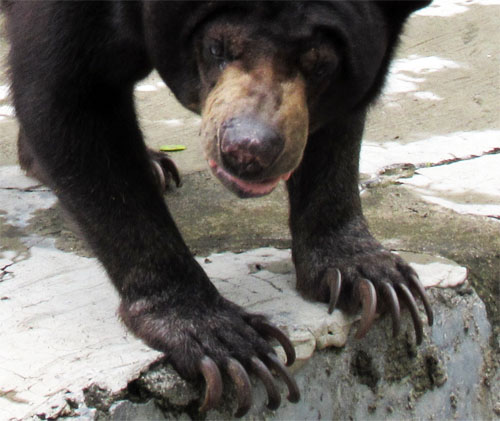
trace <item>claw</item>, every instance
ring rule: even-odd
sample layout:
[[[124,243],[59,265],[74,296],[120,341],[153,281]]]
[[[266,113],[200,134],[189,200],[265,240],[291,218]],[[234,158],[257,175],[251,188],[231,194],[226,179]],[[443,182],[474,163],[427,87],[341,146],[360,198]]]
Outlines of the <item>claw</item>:
[[[341,273],[338,269],[328,269],[324,275],[324,279],[328,284],[330,291],[330,296],[329,300],[328,313],[331,314],[336,306],[339,296],[342,282]]]
[[[251,365],[252,369],[257,375],[265,386],[268,396],[268,402],[267,407],[272,410],[277,409],[280,405],[281,401],[281,397],[278,389],[276,385],[273,377],[271,373],[264,363],[260,359],[256,357],[251,357]]]
[[[289,366],[293,364],[295,360],[296,356],[295,350],[293,345],[287,336],[282,330],[268,322],[263,320],[257,320],[252,323],[253,327],[265,335],[276,339],[280,343],[284,350],[287,357],[286,365]]]
[[[423,325],[418,314],[418,310],[417,305],[414,298],[407,286],[403,284],[396,284],[398,289],[402,296],[405,302],[409,309],[413,322],[415,330],[416,338],[416,342],[418,346],[422,343],[423,335]]]
[[[360,299],[362,306],[362,312],[360,324],[356,333],[355,336],[356,339],[360,339],[364,336],[371,326],[375,318],[377,301],[376,291],[372,283],[366,279],[361,279],[358,284],[358,291]]]
[[[181,181],[179,173],[174,161],[169,158],[168,154],[162,152],[154,151],[150,149],[149,153],[151,161],[156,172],[158,174],[159,180],[163,190],[167,190],[169,178],[167,174],[171,174],[170,175],[178,188],[181,184]]]
[[[205,412],[215,407],[219,402],[222,395],[223,385],[220,372],[214,361],[209,356],[204,356],[199,363],[199,368],[206,382],[206,388],[205,397],[203,403],[199,409],[200,412]]]
[[[166,166],[166,169],[171,175],[176,185],[177,188],[181,185],[181,181],[179,173],[177,168],[173,161],[170,158],[166,157],[166,158],[161,160],[162,167],[165,168]]]
[[[389,283],[385,282],[381,282],[380,286],[382,290],[384,295],[391,314],[392,319],[393,323],[393,337],[395,337],[399,334],[400,328],[400,307],[398,298],[396,293],[393,287]]]
[[[153,160],[152,163],[158,177],[161,191],[165,191],[167,187],[167,183],[165,177],[164,172],[161,166],[157,161]]]
[[[300,401],[300,393],[299,389],[295,380],[291,375],[288,370],[275,354],[269,353],[265,355],[268,366],[273,369],[282,377],[286,384],[289,390],[289,394],[287,398],[289,401],[294,403]]]
[[[234,416],[239,418],[246,414],[250,408],[252,403],[252,393],[250,379],[245,369],[238,361],[233,358],[228,358],[226,368],[228,373],[235,384],[238,403],[238,408]]]
[[[426,293],[423,286],[416,275],[411,275],[409,279],[410,279],[410,285],[415,291],[420,298],[422,300],[427,317],[429,327],[433,325],[433,312]]]

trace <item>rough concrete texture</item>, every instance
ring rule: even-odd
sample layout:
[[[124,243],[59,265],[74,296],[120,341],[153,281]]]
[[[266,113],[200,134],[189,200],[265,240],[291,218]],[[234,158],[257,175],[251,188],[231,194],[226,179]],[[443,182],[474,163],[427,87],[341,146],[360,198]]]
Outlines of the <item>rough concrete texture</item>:
[[[325,344],[341,344],[345,338],[343,328],[336,330],[338,311],[330,318],[324,314],[324,306],[302,302],[289,287],[294,281],[285,249],[271,252],[279,262],[250,268],[241,255],[212,255],[212,263],[202,263],[227,296],[238,290],[237,280],[256,279],[269,295],[281,293],[270,285],[284,281],[283,294],[294,300],[286,311],[295,317],[284,324],[282,312],[261,304],[292,334],[301,358],[295,372],[304,397],[299,405],[288,404],[275,413],[266,412],[263,387],[257,385],[254,408],[247,417],[257,419],[496,419],[500,416],[499,333],[500,227],[499,223],[500,79],[500,2],[496,0],[437,0],[410,19],[383,96],[371,110],[361,157],[363,207],[373,232],[391,249],[414,252],[409,258],[425,280],[463,280],[463,267],[468,268],[468,283],[449,289],[430,289],[437,320],[420,347],[414,348],[411,326],[406,325],[406,334],[395,340],[390,337],[389,322],[383,318],[362,342],[349,337],[344,348],[316,349]],[[157,360],[162,356],[146,348],[124,331],[115,315],[116,296],[92,255],[62,216],[52,193],[21,175],[15,166],[17,126],[9,99],[6,75],[0,75],[0,310],[0,419],[25,418],[30,414],[119,419],[184,419],[200,417],[196,410],[202,385],[188,384]],[[282,186],[269,196],[251,201],[237,199],[208,174],[198,138],[200,118],[181,108],[155,73],[137,86],[136,96],[142,125],[148,145],[185,144],[188,150],[173,155],[183,175],[184,186],[167,194],[167,201],[190,248],[201,257],[227,250],[238,252],[269,246],[289,248],[286,192]],[[457,262],[459,275],[451,278],[438,276],[438,268],[447,270],[449,263],[432,256],[442,256]],[[229,418],[235,401],[228,398],[220,410],[207,414],[208,419]],[[0,36],[0,58],[3,62],[9,45]],[[238,298],[252,305],[251,286]],[[215,262],[219,259],[228,259],[220,275]],[[341,341],[328,332],[340,332]],[[301,317],[300,308],[309,310]]]

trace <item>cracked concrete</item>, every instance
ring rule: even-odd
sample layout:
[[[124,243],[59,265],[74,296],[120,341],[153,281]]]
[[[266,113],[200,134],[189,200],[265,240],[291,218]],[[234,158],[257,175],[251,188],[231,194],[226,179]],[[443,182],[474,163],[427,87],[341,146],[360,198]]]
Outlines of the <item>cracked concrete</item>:
[[[358,419],[496,419],[500,414],[499,342],[500,322],[499,309],[500,249],[499,222],[500,92],[499,1],[437,0],[410,21],[385,91],[370,113],[361,160],[363,207],[372,229],[387,247],[407,253],[423,278],[442,284],[431,292],[439,320],[420,348],[413,347],[411,328],[403,338],[392,340],[386,323],[379,323],[364,341],[356,341],[347,334],[353,321],[337,312],[328,319],[323,308],[294,297],[292,267],[286,250],[273,250],[268,257],[257,256],[259,247],[289,248],[286,193],[282,185],[270,196],[251,201],[238,200],[209,175],[198,138],[200,118],[181,108],[155,73],[139,84],[135,94],[147,142],[152,148],[167,143],[186,144],[187,150],[172,154],[184,177],[184,186],[167,194],[167,202],[190,248],[200,257],[200,261],[227,296],[240,297],[243,304],[277,315],[275,321],[290,330],[300,356],[296,374],[304,394],[301,406],[287,404],[277,413],[266,412],[264,390],[256,385],[256,404],[248,418],[297,419],[325,418]],[[0,75],[0,330],[0,338],[0,419],[26,418],[33,414],[64,417],[127,419],[195,418],[200,386],[183,382],[171,368],[156,361],[162,356],[144,347],[123,330],[115,316],[116,296],[86,245],[70,229],[49,190],[22,176],[15,164],[17,127],[8,96],[7,78]],[[230,398],[218,412],[210,413],[207,418],[229,419],[232,412]],[[8,43],[0,37],[0,57],[5,57]],[[235,252],[252,250],[249,255],[218,254],[226,249]],[[439,270],[452,271],[454,276],[437,276]],[[277,312],[277,296],[286,308]],[[250,281],[247,289],[235,280]],[[469,283],[462,284],[467,267]],[[425,258],[433,259],[433,264],[418,261]],[[481,300],[468,288],[471,283]],[[258,298],[257,282],[264,294]]]

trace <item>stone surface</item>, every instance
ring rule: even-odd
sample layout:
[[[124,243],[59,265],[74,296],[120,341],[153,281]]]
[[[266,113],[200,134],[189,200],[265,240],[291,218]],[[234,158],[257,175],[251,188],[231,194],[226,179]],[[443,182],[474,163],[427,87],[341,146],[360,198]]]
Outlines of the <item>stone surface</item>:
[[[500,130],[487,130],[483,131],[459,132],[444,135],[434,136],[425,139],[412,141],[404,143],[392,142],[377,142],[369,140],[364,141],[361,156],[360,171],[371,175],[382,172],[387,168],[400,164],[410,164],[415,167],[427,167],[477,157],[498,150],[500,146]],[[452,178],[457,178],[455,173]]]
[[[452,209],[460,213],[468,213],[500,219],[500,154],[492,154],[480,158],[457,162],[444,166],[419,169],[414,176],[400,181],[412,188],[426,200]],[[495,141],[500,145],[500,131]]]

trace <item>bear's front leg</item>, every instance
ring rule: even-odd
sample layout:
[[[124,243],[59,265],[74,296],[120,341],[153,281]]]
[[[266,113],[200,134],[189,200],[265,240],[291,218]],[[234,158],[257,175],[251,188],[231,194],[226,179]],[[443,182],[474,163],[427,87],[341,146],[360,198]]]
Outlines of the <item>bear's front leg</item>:
[[[362,213],[358,184],[359,154],[364,122],[364,114],[353,118],[345,119],[320,130],[311,135],[301,164],[288,182],[290,202],[290,221],[292,236],[292,253],[297,275],[297,289],[307,298],[329,303],[329,313],[336,307],[352,312],[361,307],[363,314],[355,337],[362,338],[373,323],[376,312],[389,311],[393,321],[393,332],[395,337],[400,329],[400,305],[404,304],[409,310],[414,323],[417,343],[421,343],[423,335],[423,325],[418,313],[415,297],[420,298],[424,305],[429,325],[433,324],[433,315],[428,299],[415,271],[399,256],[385,249],[370,233]]]
[[[115,83],[113,59],[106,42],[86,50],[87,38],[73,37],[73,33],[84,33],[89,28],[100,28],[96,22],[97,16],[108,22],[106,15],[108,5],[104,3],[88,8],[81,4],[56,4],[42,2],[26,5],[16,2],[16,12],[35,20],[21,27],[34,27],[37,15],[56,22],[66,22],[63,28],[49,26],[58,37],[30,37],[34,44],[24,45],[24,29],[13,35],[12,88],[17,117],[21,126],[20,155],[23,167],[49,185],[57,196],[61,205],[76,224],[105,269],[120,295],[120,316],[131,332],[150,346],[164,353],[168,361],[186,378],[204,377],[206,385],[205,398],[200,410],[205,411],[218,405],[224,391],[223,374],[234,384],[238,403],[237,416],[245,415],[252,402],[252,386],[248,375],[253,372],[263,383],[267,391],[269,408],[276,409],[280,404],[281,396],[272,371],[282,377],[290,392],[288,399],[295,402],[301,397],[296,382],[267,341],[274,338],[281,343],[287,356],[287,364],[293,364],[295,350],[286,335],[262,316],[251,314],[221,296],[191,254],[173,220],[161,193],[170,178],[178,183],[178,172],[168,157],[146,149],[136,116],[133,94],[134,68],[129,69],[129,83]],[[94,35],[100,39],[111,38],[105,25]],[[109,64],[108,72],[95,70],[95,62]],[[38,52],[51,51],[61,54],[59,61],[51,55]],[[55,14],[75,20],[54,19]],[[137,57],[130,50],[130,63]],[[115,59],[121,63],[120,55]]]

